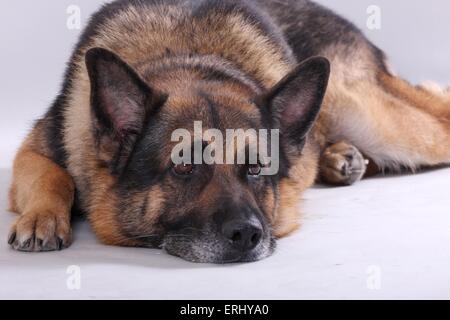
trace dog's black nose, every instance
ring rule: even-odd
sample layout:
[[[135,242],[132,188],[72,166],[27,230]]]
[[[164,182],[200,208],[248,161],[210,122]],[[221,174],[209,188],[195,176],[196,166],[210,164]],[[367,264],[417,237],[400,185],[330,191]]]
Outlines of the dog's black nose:
[[[222,233],[235,249],[243,252],[247,252],[252,250],[259,245],[262,239],[263,235],[262,225],[258,220],[254,219],[248,221],[236,219],[224,223],[222,227]]]

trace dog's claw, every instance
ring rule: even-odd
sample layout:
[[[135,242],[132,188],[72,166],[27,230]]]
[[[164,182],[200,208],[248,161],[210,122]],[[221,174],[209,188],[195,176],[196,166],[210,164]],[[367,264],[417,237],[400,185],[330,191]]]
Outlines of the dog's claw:
[[[23,252],[38,252],[59,251],[68,247],[71,243],[71,237],[70,220],[63,215],[53,214],[49,212],[41,213],[26,213],[22,215],[12,229],[7,243],[15,250]]]
[[[64,241],[62,239],[58,237],[57,242],[57,250],[60,251],[64,249]]]
[[[34,246],[34,242],[32,238],[30,238],[22,242],[21,242],[17,240],[13,243],[13,248],[19,251],[24,252],[29,252],[33,251]]]
[[[16,232],[12,232],[9,237],[8,240],[8,244],[11,245],[15,242],[16,236]]]

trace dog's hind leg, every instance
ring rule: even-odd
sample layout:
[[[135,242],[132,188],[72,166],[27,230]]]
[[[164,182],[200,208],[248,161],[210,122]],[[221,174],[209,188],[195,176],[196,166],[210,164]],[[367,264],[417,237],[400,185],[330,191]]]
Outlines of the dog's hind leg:
[[[331,82],[329,90],[319,122],[319,126],[326,134],[327,141],[332,144],[344,141],[356,147],[360,153],[369,158],[381,169],[399,170],[404,168],[414,170],[425,167],[450,164],[450,106],[448,96],[435,94],[430,90],[414,87],[406,82],[385,72],[380,72],[376,77],[351,81],[336,78]],[[330,153],[325,152],[321,164],[326,163]],[[335,161],[337,170],[342,168],[340,161]],[[329,177],[328,173],[322,169],[322,176]],[[357,178],[349,182],[357,182]]]
[[[393,76],[387,73],[380,72],[378,76],[378,80],[383,89],[394,96],[404,101],[410,105],[420,109],[432,115],[448,124],[450,123],[450,92],[449,88],[444,88],[433,82],[426,82],[421,85],[415,87],[403,79]]]
[[[10,204],[11,210],[21,214],[11,230],[8,241],[15,250],[34,252],[59,250],[69,246],[71,242],[70,214],[74,199],[74,184],[71,177],[66,171],[42,154],[35,142],[37,133],[36,128],[31,136],[27,139],[18,153],[14,164],[13,181],[10,193]]]
[[[320,177],[322,182],[334,185],[351,185],[363,178],[367,170],[368,162],[356,147],[344,141],[332,145],[325,149],[321,156],[320,163]]]

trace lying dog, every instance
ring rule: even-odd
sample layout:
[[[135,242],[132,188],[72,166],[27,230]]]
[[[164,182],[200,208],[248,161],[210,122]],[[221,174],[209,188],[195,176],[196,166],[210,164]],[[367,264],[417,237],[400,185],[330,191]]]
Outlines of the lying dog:
[[[325,182],[337,185],[352,185],[368,173],[383,169],[416,168],[450,163],[450,96],[448,92],[413,86],[393,75],[388,69],[383,52],[373,45],[351,24],[323,7],[305,0],[120,0],[104,6],[92,19],[80,40],[70,61],[61,93],[45,116],[38,121],[17,155],[10,197],[12,211],[22,214],[11,230],[9,242],[14,249],[22,251],[48,251],[66,248],[71,244],[71,212],[74,207],[86,213],[99,239],[109,245],[163,248],[169,253],[191,261],[218,263],[255,261],[269,256],[274,251],[276,239],[288,235],[298,228],[298,202],[303,192],[320,177]],[[254,163],[213,165],[172,162],[172,153],[175,143],[171,138],[173,131],[182,128],[191,131],[195,121],[202,121],[203,129],[276,129],[280,131],[279,168],[276,175],[262,175],[263,163]]]

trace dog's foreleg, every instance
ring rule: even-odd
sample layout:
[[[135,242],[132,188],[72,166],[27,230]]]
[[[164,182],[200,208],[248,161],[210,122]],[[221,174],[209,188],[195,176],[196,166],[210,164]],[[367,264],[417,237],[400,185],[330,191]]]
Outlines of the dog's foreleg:
[[[13,248],[20,251],[34,252],[59,250],[68,247],[71,243],[71,233],[70,218],[74,197],[74,184],[71,177],[66,171],[46,157],[35,151],[29,137],[18,153],[14,164],[13,181],[10,193],[11,210],[21,214],[11,230],[8,241]]]

